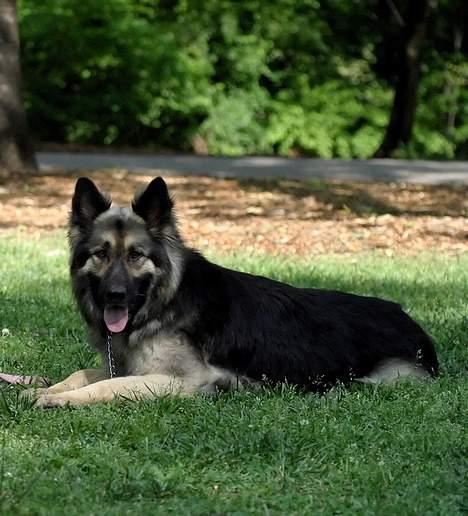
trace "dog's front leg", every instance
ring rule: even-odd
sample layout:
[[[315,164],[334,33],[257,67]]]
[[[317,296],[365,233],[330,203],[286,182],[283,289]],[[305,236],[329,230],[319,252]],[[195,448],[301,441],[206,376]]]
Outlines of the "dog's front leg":
[[[143,398],[150,398],[170,394],[190,395],[195,393],[198,389],[197,385],[189,383],[180,378],[171,377],[166,375],[154,374],[155,375],[121,377],[100,381],[75,390],[70,390],[66,392],[56,393],[46,393],[38,397],[36,405],[43,408],[60,407],[68,405],[73,406],[85,405],[103,402],[108,402],[118,398],[136,400]]]
[[[55,394],[78,389],[105,379],[109,377],[109,373],[104,369],[83,369],[75,372],[62,381],[57,383],[50,387],[46,388],[28,389],[23,392],[22,395],[28,397],[36,397],[48,394]]]
[[[52,386],[47,389],[47,394],[53,394],[78,389],[86,386],[106,379],[109,377],[109,373],[104,368],[94,369],[84,369],[75,372],[62,381]]]

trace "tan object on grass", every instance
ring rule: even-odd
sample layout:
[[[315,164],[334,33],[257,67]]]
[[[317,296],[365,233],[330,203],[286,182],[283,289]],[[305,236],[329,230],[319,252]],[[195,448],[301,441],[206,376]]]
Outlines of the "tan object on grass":
[[[50,385],[49,381],[45,378],[40,376],[20,375],[8,374],[4,373],[0,373],[0,381],[4,381],[11,384],[20,385],[36,385],[42,387],[46,387]]]

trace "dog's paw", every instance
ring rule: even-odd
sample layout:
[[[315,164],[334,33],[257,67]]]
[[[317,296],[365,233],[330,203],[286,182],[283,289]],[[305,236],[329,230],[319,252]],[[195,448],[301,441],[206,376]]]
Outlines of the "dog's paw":
[[[37,397],[35,404],[36,407],[43,408],[59,408],[67,406],[71,402],[58,394],[44,394]]]
[[[20,392],[20,397],[23,399],[31,400],[36,399],[40,396],[46,393],[47,389],[48,388],[30,388],[24,390]]]

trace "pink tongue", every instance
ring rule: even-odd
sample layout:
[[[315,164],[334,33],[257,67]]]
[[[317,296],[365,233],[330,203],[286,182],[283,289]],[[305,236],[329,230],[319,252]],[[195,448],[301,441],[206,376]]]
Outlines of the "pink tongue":
[[[128,309],[124,308],[105,308],[104,313],[104,320],[107,327],[110,332],[117,333],[122,332],[125,328],[127,324],[128,320]]]

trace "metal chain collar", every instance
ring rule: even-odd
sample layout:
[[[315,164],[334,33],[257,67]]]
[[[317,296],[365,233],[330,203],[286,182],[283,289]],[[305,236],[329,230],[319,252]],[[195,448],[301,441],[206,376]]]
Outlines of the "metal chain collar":
[[[110,377],[111,379],[115,377],[116,376],[114,359],[112,351],[112,333],[108,331],[107,338],[107,354],[109,371]]]

